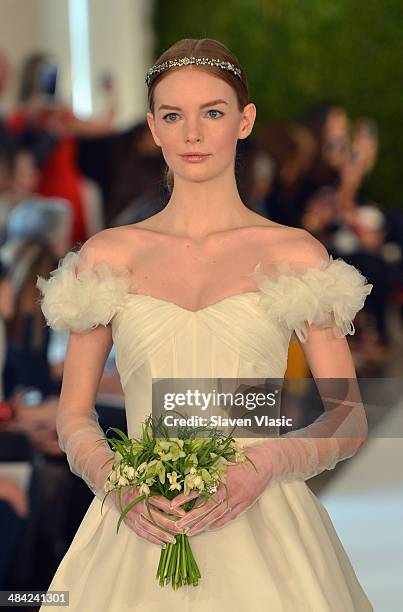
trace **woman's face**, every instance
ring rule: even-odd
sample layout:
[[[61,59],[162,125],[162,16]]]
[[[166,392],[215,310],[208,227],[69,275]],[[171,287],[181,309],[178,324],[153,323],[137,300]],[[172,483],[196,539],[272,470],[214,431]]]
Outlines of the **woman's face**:
[[[243,111],[239,112],[236,94],[232,87],[221,79],[197,68],[188,67],[168,73],[156,86],[154,93],[154,114],[147,112],[147,120],[155,142],[161,149],[166,162],[173,172],[185,180],[199,182],[213,179],[229,167],[234,168],[237,140],[246,138],[252,130],[256,114],[256,106],[251,103],[245,106]],[[201,163],[192,163],[180,156],[194,152],[209,155]]]
[[[16,156],[13,179],[13,190],[18,198],[33,194],[36,190],[38,186],[40,175],[38,168],[36,166],[33,156],[27,151],[19,151]]]

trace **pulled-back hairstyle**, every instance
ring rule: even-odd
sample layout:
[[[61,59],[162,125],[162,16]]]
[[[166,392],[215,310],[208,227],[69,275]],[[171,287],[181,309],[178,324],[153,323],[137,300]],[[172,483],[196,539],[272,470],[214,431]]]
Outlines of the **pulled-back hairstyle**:
[[[197,65],[197,70],[203,70],[213,75],[218,77],[230,85],[233,89],[237,98],[239,111],[242,112],[244,108],[249,102],[249,91],[247,79],[243,69],[235,55],[229,51],[227,47],[218,41],[210,38],[198,39],[187,38],[178,41],[164,52],[153,64],[159,64],[172,59],[180,59],[185,57],[206,58],[214,58],[231,63],[241,70],[241,79],[231,71],[207,64],[205,65]],[[151,76],[148,92],[148,102],[150,111],[154,115],[155,106],[154,97],[155,86],[168,74],[175,70],[179,70],[183,67],[173,67],[160,73],[156,73]],[[167,166],[165,179],[168,190],[172,193],[174,179],[172,170]]]

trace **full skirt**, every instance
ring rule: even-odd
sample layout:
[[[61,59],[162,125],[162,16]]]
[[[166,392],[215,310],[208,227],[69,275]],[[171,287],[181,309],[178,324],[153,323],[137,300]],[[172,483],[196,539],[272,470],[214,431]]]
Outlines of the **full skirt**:
[[[69,610],[80,612],[178,612],[203,612],[207,609],[219,612],[361,612],[374,612],[372,607],[358,580],[326,510],[304,481],[295,481],[276,483],[266,489],[254,505],[225,526],[214,531],[205,531],[188,539],[202,576],[197,587],[187,586],[174,591],[170,584],[160,588],[156,573],[162,548],[138,536],[123,521],[117,535],[116,528],[119,512],[112,507],[104,505],[101,516],[101,501],[94,497],[70,546],[59,566],[48,590],[69,591]]]

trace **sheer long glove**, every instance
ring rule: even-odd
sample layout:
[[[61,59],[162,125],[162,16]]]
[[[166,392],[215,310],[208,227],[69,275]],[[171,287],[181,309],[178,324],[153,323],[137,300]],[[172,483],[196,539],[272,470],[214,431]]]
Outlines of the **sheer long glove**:
[[[191,512],[177,523],[178,527],[191,526],[188,535],[194,535],[209,527],[213,529],[221,527],[250,508],[259,498],[268,486],[280,481],[299,480],[306,480],[328,469],[333,469],[338,462],[354,455],[367,438],[368,429],[365,411],[359,397],[358,387],[355,379],[348,379],[348,397],[342,402],[325,396],[329,393],[329,380],[323,379],[316,384],[323,389],[322,398],[326,407],[324,413],[311,425],[276,438],[271,438],[244,450],[255,465],[257,470],[248,462],[228,465],[226,476],[226,489],[222,483],[216,493],[204,506]],[[220,513],[220,506],[223,514],[219,520],[214,514]],[[337,407],[328,407],[334,402],[339,402]],[[206,509],[211,511],[206,515]]]
[[[56,415],[56,427],[60,447],[65,453],[72,473],[82,478],[94,494],[102,501],[106,494],[103,487],[106,480],[112,469],[112,463],[114,459],[114,454],[106,441],[102,439],[105,435],[99,424],[99,416],[94,408],[92,414],[87,414],[69,409],[64,409],[59,405]],[[110,505],[115,502],[109,494],[104,503]]]

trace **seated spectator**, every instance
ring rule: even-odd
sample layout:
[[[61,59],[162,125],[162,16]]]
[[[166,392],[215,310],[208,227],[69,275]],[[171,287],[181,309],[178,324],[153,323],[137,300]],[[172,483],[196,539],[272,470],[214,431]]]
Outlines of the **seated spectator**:
[[[164,196],[163,175],[162,169],[163,159],[160,148],[156,146],[146,122],[141,122],[132,129],[130,139],[126,146],[116,147],[117,153],[113,162],[106,212],[106,218],[109,226],[114,227],[139,222],[162,210],[166,203]]]
[[[274,175],[266,199],[267,217],[276,222],[295,227],[300,227],[300,219],[306,194],[305,189],[306,176],[311,167],[316,151],[316,144],[308,129],[298,124],[283,122],[272,122],[259,131],[256,140],[259,147],[271,157],[274,168]]]
[[[0,214],[1,238],[1,244],[7,239],[7,230],[8,218],[15,206],[19,203],[36,196],[40,174],[40,166],[33,152],[28,149],[22,148],[15,144],[15,148],[10,151],[4,152],[3,159],[0,154],[0,188],[3,187],[0,193],[0,202],[1,210]],[[3,167],[3,174],[1,171]]]
[[[70,235],[72,219],[72,215],[69,203],[65,200],[53,198],[37,198],[33,197],[16,204],[8,216],[6,233],[7,237],[7,241],[9,245],[15,241],[27,239],[40,240],[46,239],[54,255],[59,258],[63,257],[70,247]],[[3,253],[7,252],[7,247],[4,248]]]
[[[38,299],[36,287],[36,280],[38,275],[46,276],[57,266],[57,262],[47,243],[28,239],[8,242],[1,248],[1,256],[2,262],[6,269],[6,274],[13,288],[13,306],[11,314],[6,322],[6,340],[7,344],[5,370],[3,374],[5,398],[9,397],[18,387],[26,387],[35,386],[43,393],[44,397],[59,392],[61,382],[52,380],[47,359],[47,347],[49,339],[49,330],[44,324],[43,316]]]
[[[332,243],[334,237],[334,233],[339,227],[337,209],[337,192],[335,188],[329,187],[322,187],[306,200],[304,211],[301,217],[301,227],[308,231],[325,245],[329,248]]]
[[[376,206],[368,205],[364,206],[357,206],[348,213],[348,223],[335,233],[333,243],[333,252],[342,256],[348,256],[348,261],[359,269],[374,286],[373,290],[366,300],[365,310],[371,313],[376,323],[376,328],[380,342],[386,345],[389,343],[386,322],[387,305],[392,287],[393,276],[390,265],[384,255],[386,228],[386,221],[384,215]]]
[[[12,197],[11,193],[14,157],[14,149],[10,147],[4,142],[0,132],[0,247],[6,239],[6,231],[8,216],[12,207]]]
[[[16,546],[29,511],[27,493],[21,487],[15,479],[0,476],[0,536],[1,540],[0,553],[0,589],[3,590],[7,589],[6,580],[11,560],[14,554]]]

